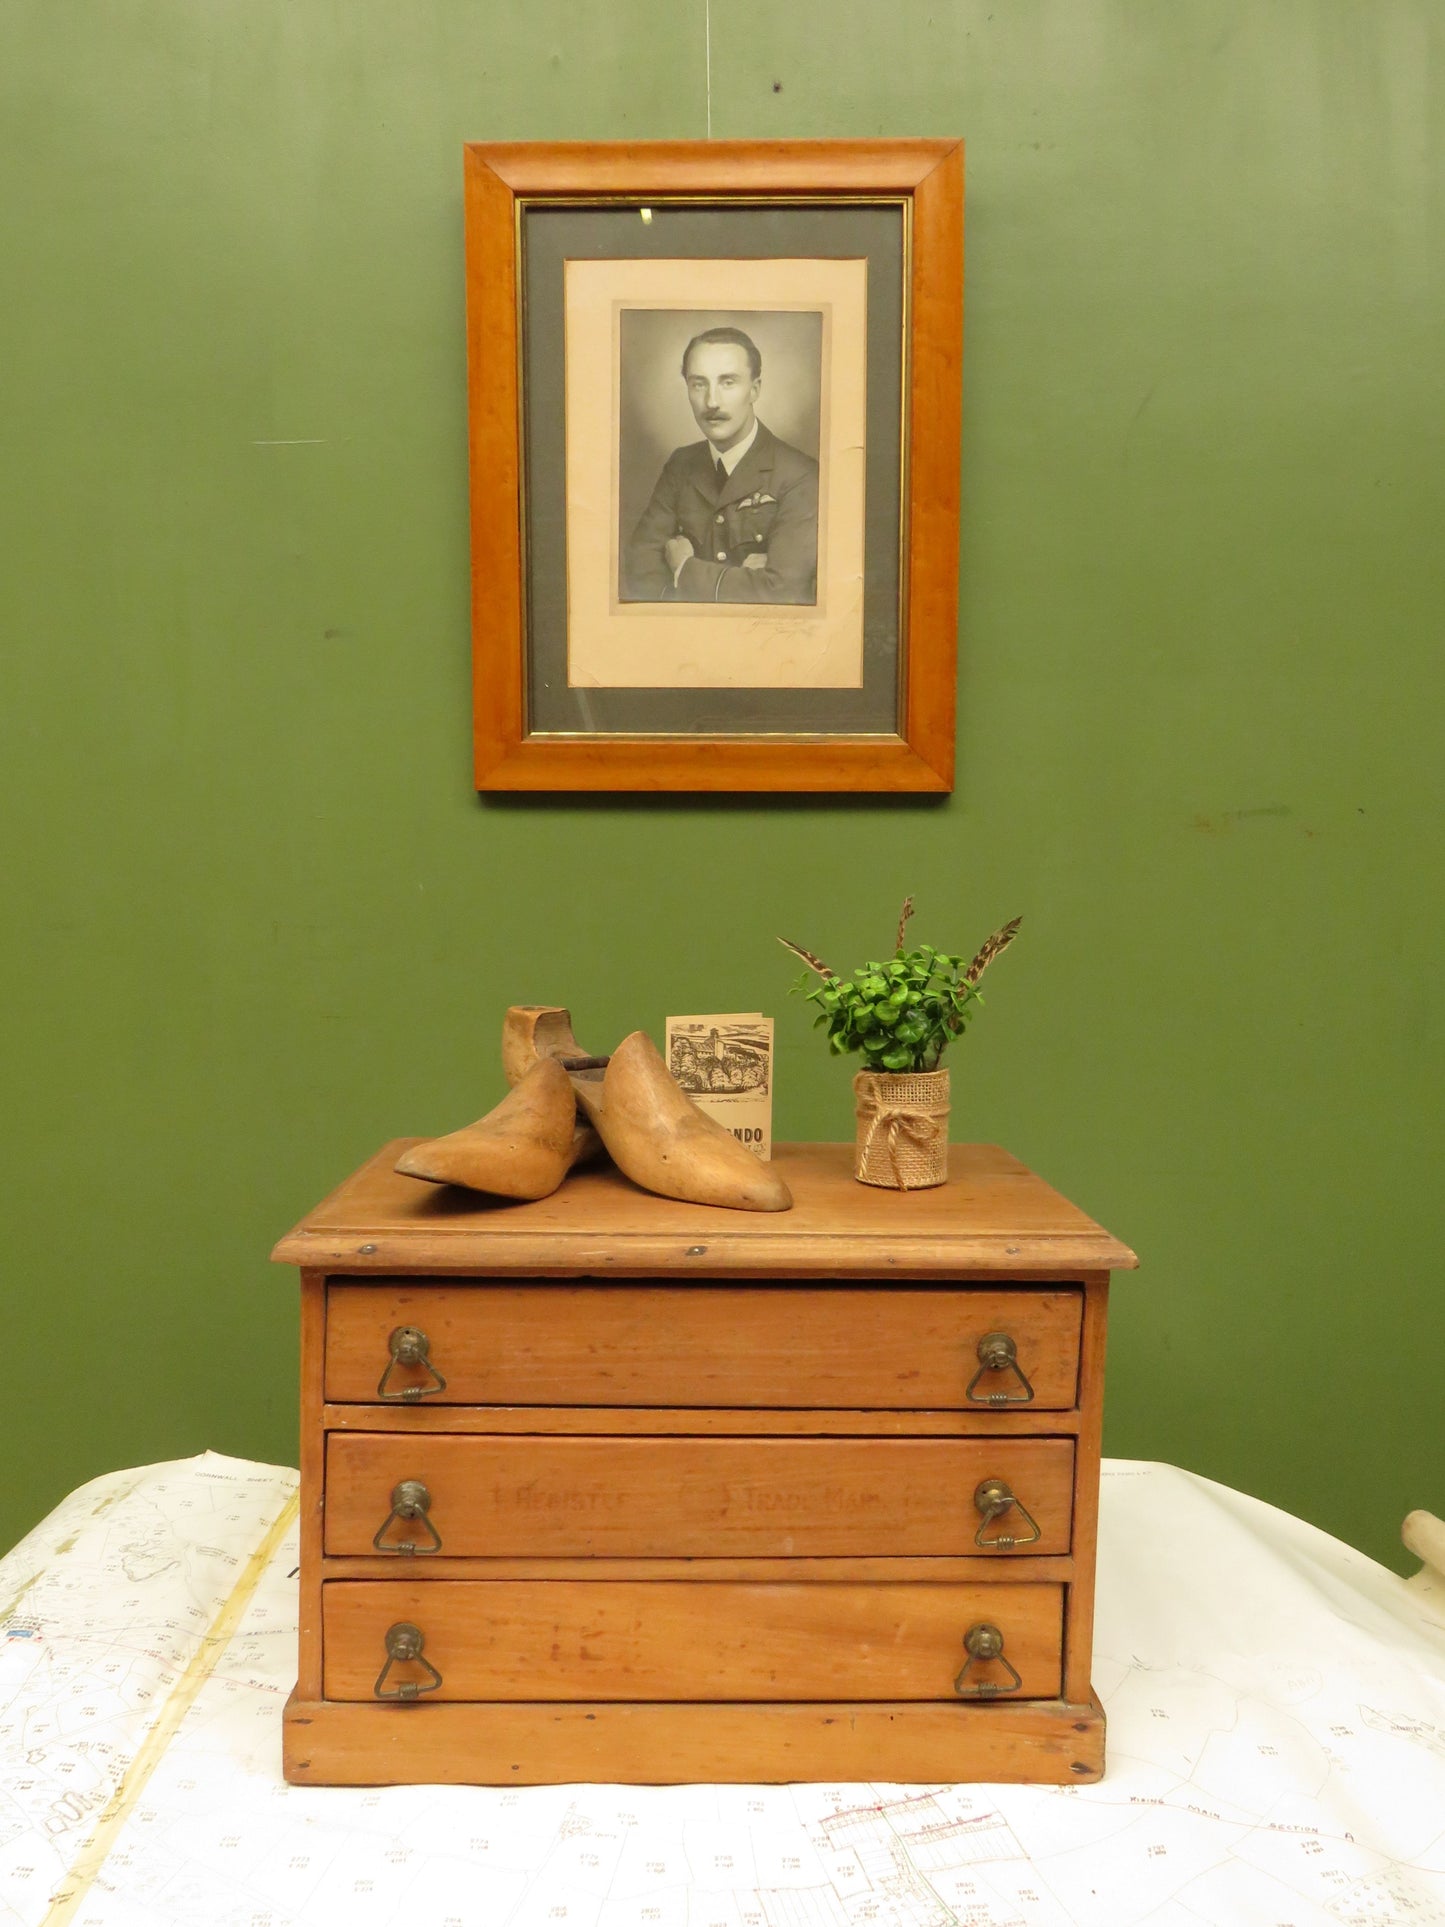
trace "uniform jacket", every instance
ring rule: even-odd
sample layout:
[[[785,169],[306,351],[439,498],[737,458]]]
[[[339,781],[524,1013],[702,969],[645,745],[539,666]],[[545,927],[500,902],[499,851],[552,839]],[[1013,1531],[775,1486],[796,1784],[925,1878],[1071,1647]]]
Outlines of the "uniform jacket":
[[[759,421],[754,442],[730,476],[719,487],[712,447],[706,440],[678,448],[669,458],[623,557],[623,593],[628,599],[812,604],[816,599],[818,516],[818,463],[778,438]],[[678,533],[690,539],[695,554],[684,563],[675,588],[663,545]],[[743,567],[748,554],[766,555],[765,567]]]

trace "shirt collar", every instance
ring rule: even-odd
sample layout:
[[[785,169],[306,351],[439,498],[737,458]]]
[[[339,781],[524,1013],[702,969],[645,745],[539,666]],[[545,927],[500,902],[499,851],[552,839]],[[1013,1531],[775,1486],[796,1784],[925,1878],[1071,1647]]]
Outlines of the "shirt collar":
[[[757,435],[759,423],[755,415],[751,430],[743,440],[727,451],[713,450],[714,461],[720,460],[730,477],[753,444]]]

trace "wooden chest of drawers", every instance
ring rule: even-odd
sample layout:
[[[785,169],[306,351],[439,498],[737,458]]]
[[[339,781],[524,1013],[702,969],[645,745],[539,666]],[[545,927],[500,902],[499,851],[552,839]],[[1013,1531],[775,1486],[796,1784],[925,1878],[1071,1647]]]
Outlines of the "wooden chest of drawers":
[[[284,1717],[287,1779],[326,1784],[417,1782],[1091,1780],[1103,1771],[1103,1718],[1089,1681],[1107,1281],[1135,1256],[1000,1149],[954,1146],[948,1185],[903,1195],[855,1183],[850,1146],[778,1146],[795,1209],[774,1217],[687,1205],[643,1194],[609,1169],[578,1172],[541,1203],[500,1204],[396,1175],[403,1140],[386,1147],[281,1242],[273,1255],[302,1269],[302,1515],[299,1680]]]

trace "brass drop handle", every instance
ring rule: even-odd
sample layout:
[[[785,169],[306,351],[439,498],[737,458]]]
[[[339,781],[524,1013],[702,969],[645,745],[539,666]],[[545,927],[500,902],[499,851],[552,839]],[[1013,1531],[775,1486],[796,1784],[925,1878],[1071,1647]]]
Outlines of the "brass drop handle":
[[[433,1555],[442,1549],[442,1540],[430,1515],[431,1496],[427,1487],[420,1480],[408,1479],[399,1482],[391,1492],[391,1510],[373,1538],[373,1547],[380,1552],[400,1555]],[[383,1543],[384,1536],[395,1520],[408,1521],[419,1520],[431,1539],[431,1544],[419,1544],[409,1539]]]
[[[384,1637],[386,1659],[374,1686],[374,1695],[377,1699],[414,1700],[421,1694],[435,1690],[442,1685],[442,1677],[435,1667],[423,1657],[424,1635],[420,1628],[410,1622],[397,1622],[388,1629]],[[429,1681],[399,1680],[389,1688],[386,1681],[394,1666],[410,1664],[420,1666],[430,1677]]]
[[[973,1495],[974,1504],[981,1516],[981,1522],[975,1536],[975,1545],[986,1550],[1004,1550],[1033,1543],[1040,1538],[1040,1527],[1007,1483],[1001,1479],[991,1478],[980,1481]],[[1014,1507],[1030,1530],[1022,1534],[989,1533],[990,1526]]]
[[[382,1399],[413,1402],[446,1389],[446,1381],[431,1362],[429,1354],[429,1339],[425,1332],[410,1326],[394,1328],[388,1339],[390,1358],[378,1384],[377,1396]],[[431,1376],[432,1384],[409,1385],[388,1391],[388,1384],[396,1367],[411,1368],[423,1366]]]
[[[965,1396],[972,1401],[992,1406],[1031,1402],[1035,1396],[1033,1388],[1017,1362],[1017,1345],[1012,1337],[1005,1333],[991,1332],[980,1339],[977,1348],[979,1368],[968,1385]],[[1019,1389],[978,1391],[978,1387],[987,1374],[1010,1371]]]
[[[977,1622],[966,1631],[963,1642],[968,1658],[954,1681],[954,1692],[961,1697],[988,1698],[1017,1691],[1021,1685],[1020,1675],[1004,1654],[1004,1636],[998,1627],[986,1622]],[[985,1675],[985,1669],[998,1666],[1008,1674],[1007,1682]]]

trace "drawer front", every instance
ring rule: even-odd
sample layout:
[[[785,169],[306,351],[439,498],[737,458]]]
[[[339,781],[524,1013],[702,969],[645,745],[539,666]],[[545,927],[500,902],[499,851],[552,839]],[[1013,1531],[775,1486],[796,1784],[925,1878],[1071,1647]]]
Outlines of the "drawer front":
[[[909,1410],[1067,1410],[1076,1404],[1082,1292],[1075,1287],[1005,1288],[590,1285],[379,1279],[373,1283],[332,1282],[328,1289],[325,1388],[330,1401],[442,1404],[764,1407]],[[425,1357],[393,1359],[389,1340],[400,1329],[425,1334]],[[993,1333],[1013,1341],[1014,1362],[985,1364],[979,1345]]]
[[[323,1586],[324,1696],[331,1701],[384,1699],[665,1701],[958,1700],[984,1699],[1057,1697],[1061,1688],[1062,1586],[1047,1584],[773,1584],[680,1582],[441,1581],[430,1583],[335,1581]],[[1002,1654],[969,1654],[964,1636],[982,1624],[1002,1634]],[[403,1637],[396,1657],[389,1657],[387,1634],[395,1626],[414,1626],[423,1637],[419,1656]]]
[[[550,1557],[607,1555],[616,1557],[995,1556],[1066,1553],[1070,1545],[1074,1446],[1070,1439],[695,1438],[406,1434],[331,1433],[327,1449],[325,1551],[331,1555]],[[978,1488],[991,1480],[1005,1483],[1017,1503],[992,1513],[975,1501]],[[426,1506],[406,1510],[404,1484],[424,1487]],[[1018,1541],[1016,1548],[990,1547],[1002,1535]],[[1022,1514],[1037,1524],[1039,1537],[1031,1539]]]

